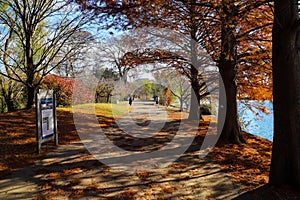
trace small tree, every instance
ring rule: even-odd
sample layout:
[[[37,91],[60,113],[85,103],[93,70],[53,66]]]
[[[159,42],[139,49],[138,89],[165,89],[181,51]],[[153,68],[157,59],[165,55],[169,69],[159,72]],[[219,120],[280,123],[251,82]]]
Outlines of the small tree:
[[[178,100],[180,104],[180,111],[183,111],[184,103],[187,103],[189,100],[191,95],[190,94],[191,90],[190,87],[191,87],[187,77],[175,70],[174,71],[170,70],[166,70],[162,71],[156,71],[154,74],[156,81],[162,85],[163,84],[168,85],[166,86],[170,89],[172,96],[173,96],[178,99]]]
[[[105,70],[98,72],[98,76],[100,75],[98,84],[96,88],[95,98],[97,103],[100,102],[106,102],[107,104],[110,100],[111,96],[113,96],[113,91],[115,88],[116,83],[118,79],[118,77],[117,73],[112,70],[114,69],[110,69],[106,68]],[[103,100],[104,97],[104,101]]]

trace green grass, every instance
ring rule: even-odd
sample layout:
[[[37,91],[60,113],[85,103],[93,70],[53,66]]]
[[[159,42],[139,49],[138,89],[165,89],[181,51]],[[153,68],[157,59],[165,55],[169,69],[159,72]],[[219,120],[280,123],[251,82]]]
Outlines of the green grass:
[[[74,105],[71,107],[69,107],[57,108],[57,110],[72,112],[78,112],[88,114],[94,114],[103,116],[108,117],[116,117],[124,115],[128,113],[128,107],[126,103],[124,102],[122,102],[118,104],[104,103],[92,103],[86,104]]]

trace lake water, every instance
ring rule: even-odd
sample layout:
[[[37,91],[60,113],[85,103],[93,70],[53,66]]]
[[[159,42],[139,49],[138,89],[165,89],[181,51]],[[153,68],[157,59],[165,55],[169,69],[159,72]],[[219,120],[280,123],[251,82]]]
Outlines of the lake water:
[[[247,132],[261,137],[267,139],[271,141],[273,141],[273,106],[272,102],[268,101],[259,102],[257,101],[248,101],[246,102],[240,101],[238,105],[239,116],[242,123],[242,129]],[[258,106],[267,107],[267,113],[264,112],[256,108],[254,108]],[[248,104],[252,105],[250,109],[247,105]]]

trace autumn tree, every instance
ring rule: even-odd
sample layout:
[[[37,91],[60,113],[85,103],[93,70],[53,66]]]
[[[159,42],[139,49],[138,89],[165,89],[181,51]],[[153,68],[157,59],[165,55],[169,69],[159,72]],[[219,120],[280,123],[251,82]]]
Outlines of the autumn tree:
[[[21,83],[26,87],[26,93],[27,99],[26,108],[31,108],[33,104],[34,100],[35,91],[45,76],[63,62],[68,55],[68,54],[53,62],[58,53],[72,34],[76,32],[84,23],[83,18],[75,13],[71,14],[74,9],[70,4],[54,0],[47,1],[31,0],[26,0],[22,1],[16,0],[11,1],[3,0],[0,4],[5,5],[5,9],[0,12],[1,27],[3,31],[1,37],[1,41],[5,42],[10,36],[10,34],[13,34],[13,39],[8,46],[9,50],[7,51],[6,60],[1,59],[1,64],[6,65],[8,70],[1,70],[0,74],[8,78]],[[20,51],[17,54],[11,50],[17,48]],[[5,52],[5,51],[2,47],[0,51]]]
[[[154,81],[147,80],[143,80],[141,81],[141,85],[135,92],[135,93],[137,92],[140,96],[144,95],[144,99],[146,99],[146,100],[151,98],[156,94],[158,93],[155,92],[156,86],[153,82]]]
[[[299,79],[300,75],[300,55],[299,51],[300,47],[300,36],[299,5],[299,1],[293,0],[289,1],[281,0],[274,0],[274,15],[273,38],[273,55],[272,59],[273,63],[273,85],[274,121],[274,135],[272,155],[270,174],[270,184],[278,186],[287,185],[295,186],[300,191],[300,133],[300,83]]]
[[[237,40],[237,66],[236,70],[237,72],[236,79],[238,90],[238,99],[255,100],[272,100],[272,66],[271,61],[272,55],[272,35],[273,13],[272,11],[273,5],[266,1],[265,3],[261,2],[249,11],[243,11],[244,15],[239,15],[238,26],[239,31],[236,36]],[[241,10],[247,9],[246,7]]]
[[[220,112],[223,113],[226,107],[226,114],[224,126],[222,129],[221,138],[225,141],[238,144],[245,141],[239,123],[237,108],[237,97],[247,97],[255,91],[266,91],[269,93],[263,97],[254,94],[252,98],[257,97],[261,100],[271,97],[270,93],[271,83],[271,50],[270,46],[271,42],[270,27],[271,29],[272,11],[267,0],[251,1],[219,0],[213,1],[203,1],[195,3],[201,7],[204,14],[200,16],[203,25],[201,30],[205,33],[204,41],[202,44],[217,64],[225,89],[225,93],[220,93],[219,104]],[[263,86],[265,90],[260,90]],[[237,96],[239,91],[241,95]]]
[[[234,0],[222,0],[220,7],[221,34],[221,38],[220,47],[221,47],[220,54],[218,62],[219,71],[221,76],[224,83],[225,90],[225,94],[221,93],[220,104],[219,110],[226,108],[226,113],[225,122],[222,131],[221,137],[223,140],[230,141],[237,143],[245,142],[244,138],[241,132],[241,128],[238,121],[237,102],[237,87],[235,78],[236,76],[237,54],[237,45],[236,32],[237,22],[238,18]]]
[[[270,49],[268,45],[271,41],[265,38],[266,36],[262,37],[263,30],[271,27],[270,18],[270,13],[271,11],[267,1],[258,1],[254,2],[229,0],[222,0],[216,5],[212,5],[212,8],[216,10],[215,14],[217,18],[215,25],[210,27],[219,27],[220,31],[215,29],[215,33],[220,32],[219,41],[213,41],[211,37],[207,40],[211,47],[213,56],[218,64],[220,74],[224,83],[226,93],[220,96],[226,97],[226,104],[224,98],[220,98],[220,109],[227,107],[224,126],[222,130],[221,137],[223,140],[235,143],[245,142],[239,123],[237,108],[237,96],[238,88],[237,84],[238,80],[244,80],[243,83],[250,81],[250,79],[255,80],[259,79],[258,77],[270,77],[266,72],[266,67],[270,65]],[[264,38],[261,41],[259,38],[260,37]],[[255,20],[253,17],[255,12]],[[260,73],[262,70],[264,74]],[[270,88],[271,84],[268,85]],[[260,76],[255,75],[260,74]]]

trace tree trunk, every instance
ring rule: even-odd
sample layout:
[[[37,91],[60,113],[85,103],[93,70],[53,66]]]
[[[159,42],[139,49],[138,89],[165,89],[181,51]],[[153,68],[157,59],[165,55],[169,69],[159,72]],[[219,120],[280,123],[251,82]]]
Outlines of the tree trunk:
[[[183,112],[183,98],[181,96],[179,100],[180,102],[180,112]]]
[[[106,97],[106,103],[109,103],[110,96],[109,92]]]
[[[127,85],[127,79],[128,71],[124,66],[122,77],[121,77],[123,81],[124,84]]]
[[[220,96],[219,101],[219,109],[226,109],[226,115],[224,125],[221,134],[220,139],[226,142],[239,144],[246,141],[245,140],[241,130],[239,123],[237,108],[237,88],[235,80],[236,73],[237,53],[236,49],[237,45],[235,29],[237,23],[237,19],[235,9],[234,1],[230,0],[222,0],[222,9],[223,15],[221,19],[222,22],[221,27],[221,53],[218,68],[219,66],[219,71],[224,83],[226,95]],[[225,103],[225,99],[221,99],[226,97],[226,104]],[[221,114],[219,117],[223,117]],[[219,121],[223,121],[220,118]]]
[[[3,104],[5,104],[3,98],[0,97],[0,101],[1,105],[0,113],[3,113],[5,109],[5,105]]]
[[[190,43],[190,49],[191,63],[190,70],[191,90],[191,98],[189,115],[188,119],[193,119],[197,120],[202,119],[200,108],[200,88],[201,90],[200,84],[198,79],[199,71],[198,69],[200,68],[198,61],[198,50],[199,46],[197,42],[197,36],[196,38],[197,32],[197,25],[194,23],[196,22],[195,15],[195,9],[194,4],[195,6],[195,0],[192,0],[191,3],[190,12],[190,16],[192,24],[190,32],[190,38],[191,36]]]
[[[200,119],[202,118],[200,108],[200,86],[198,78],[198,69],[192,65],[190,71],[191,75],[191,95],[190,108],[189,115],[188,119]],[[195,61],[194,63],[196,63]]]
[[[2,95],[5,102],[6,107],[8,112],[14,111],[14,103],[13,98],[12,96],[13,92],[12,90],[14,89],[10,88],[13,86],[9,85],[8,85],[7,89],[3,84],[1,89],[2,91]]]
[[[200,86],[198,78],[198,70],[192,65],[190,70],[191,76],[191,99],[190,104],[189,119],[200,119],[202,118],[200,108]],[[195,61],[194,63],[196,63]]]
[[[28,86],[27,84],[27,100],[26,109],[30,109],[32,108],[34,103],[35,89],[33,86]]]
[[[11,98],[11,94],[8,94],[4,96],[5,102],[7,107],[7,111],[10,112],[15,110],[14,103],[13,99]]]
[[[273,54],[272,58],[273,64],[273,92],[274,114],[274,134],[271,165],[270,174],[270,184],[277,186],[284,185],[290,185],[295,187],[300,191],[300,106],[300,51],[300,31],[298,12],[297,1],[275,0],[274,5],[273,47]]]
[[[27,96],[27,100],[26,109],[31,109],[34,103],[34,98],[36,86],[35,88],[34,83],[34,78],[36,69],[34,65],[33,53],[32,46],[33,32],[32,28],[34,27],[28,27],[27,30],[25,27],[25,51],[26,69],[27,67],[26,74],[27,78],[26,80]]]
[[[26,73],[27,77],[26,82],[27,96],[27,100],[26,109],[31,109],[34,103],[35,95],[35,89],[36,89],[34,85],[34,70],[33,59],[27,55],[27,67],[28,69]],[[30,54],[31,56],[31,53]]]
[[[222,109],[226,109],[226,112],[224,125],[222,130],[220,139],[221,139],[226,142],[239,144],[245,142],[245,140],[240,127],[238,115],[237,104],[237,88],[234,77],[235,77],[235,71],[233,67],[230,63],[226,62],[228,63],[221,64],[219,70],[221,76],[223,80],[224,85],[226,94],[222,95],[220,95],[219,100],[219,108]],[[218,113],[222,113],[221,109]],[[219,115],[220,117],[223,115]]]
[[[201,118],[200,105],[200,89],[197,88],[197,86],[194,86],[196,85],[192,83],[191,92],[190,109],[188,119],[192,119],[199,120]]]

